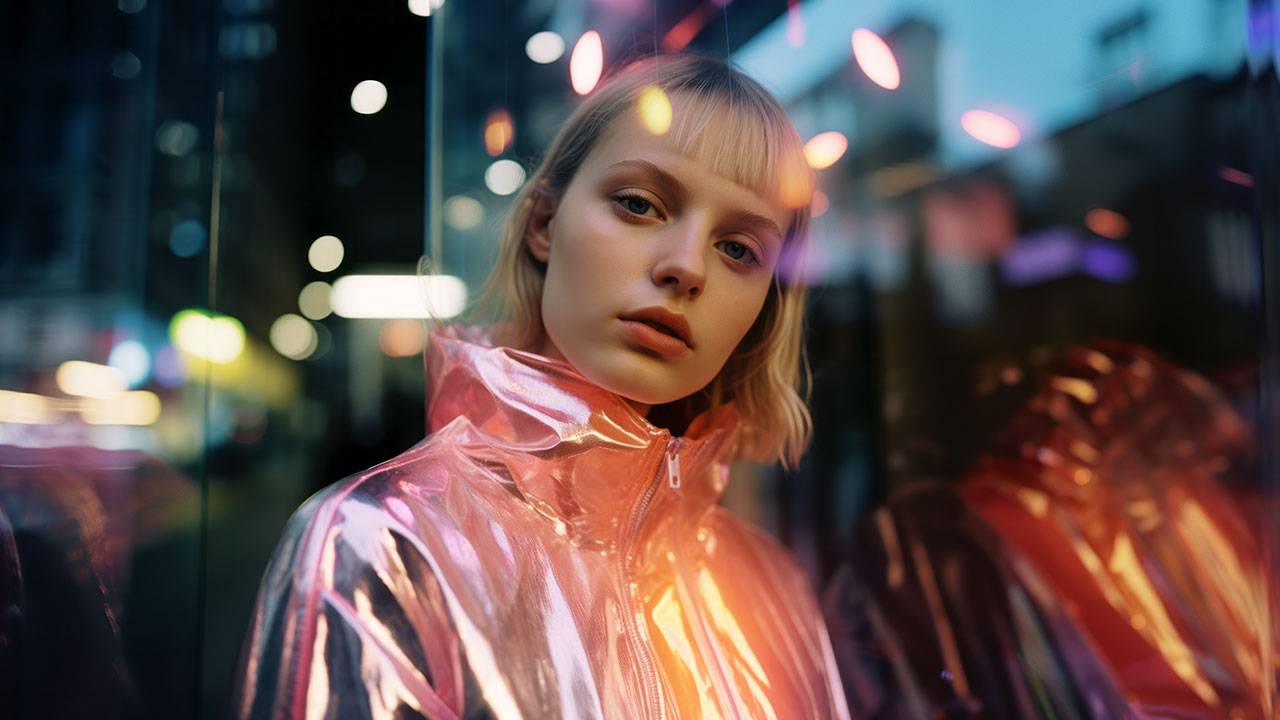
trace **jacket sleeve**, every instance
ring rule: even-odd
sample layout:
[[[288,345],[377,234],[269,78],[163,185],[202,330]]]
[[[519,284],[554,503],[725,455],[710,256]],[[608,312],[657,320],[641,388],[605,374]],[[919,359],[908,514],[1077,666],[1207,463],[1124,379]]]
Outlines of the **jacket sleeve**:
[[[339,484],[302,505],[290,521],[264,576],[244,646],[231,716],[238,719],[262,719],[422,717],[434,720],[452,720],[462,714],[462,674],[457,635],[452,627],[443,590],[419,541],[382,506]]]

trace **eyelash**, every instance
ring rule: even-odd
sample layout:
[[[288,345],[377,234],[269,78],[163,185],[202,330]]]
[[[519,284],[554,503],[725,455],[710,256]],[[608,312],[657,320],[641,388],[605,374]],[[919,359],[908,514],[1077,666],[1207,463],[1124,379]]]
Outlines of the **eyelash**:
[[[625,202],[629,200],[638,200],[648,204],[651,209],[657,211],[656,205],[648,198],[638,192],[618,192],[611,197],[616,206],[625,217],[644,217],[644,215],[633,211],[626,207]],[[718,246],[731,242],[742,247],[746,254],[742,259],[730,257],[734,262],[746,265],[763,266],[758,255],[748,244],[734,240],[718,242]]]

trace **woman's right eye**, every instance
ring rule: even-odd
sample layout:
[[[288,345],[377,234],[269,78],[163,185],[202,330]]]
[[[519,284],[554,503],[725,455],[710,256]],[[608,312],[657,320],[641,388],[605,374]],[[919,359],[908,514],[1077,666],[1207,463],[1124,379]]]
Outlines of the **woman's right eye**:
[[[646,215],[653,207],[651,202],[643,198],[636,196],[622,196],[615,199],[626,211],[638,215]]]

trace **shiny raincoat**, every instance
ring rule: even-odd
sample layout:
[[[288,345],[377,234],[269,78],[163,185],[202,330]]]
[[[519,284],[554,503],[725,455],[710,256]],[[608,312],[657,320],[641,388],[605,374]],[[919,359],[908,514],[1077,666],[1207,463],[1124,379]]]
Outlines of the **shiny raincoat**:
[[[567,364],[529,353],[483,346],[482,331],[447,329],[434,335],[429,356],[429,438],[399,457],[328,488],[304,504],[290,522],[267,571],[249,631],[232,715],[259,718],[819,718],[848,716],[826,632],[807,578],[773,539],[716,506],[727,480],[737,419],[732,406],[698,417],[683,438],[653,426],[622,400],[587,381]]]

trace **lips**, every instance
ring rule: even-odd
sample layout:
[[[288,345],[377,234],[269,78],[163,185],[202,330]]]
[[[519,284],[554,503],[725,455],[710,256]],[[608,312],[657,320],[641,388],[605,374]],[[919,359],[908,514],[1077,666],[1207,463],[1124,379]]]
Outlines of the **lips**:
[[[642,309],[622,316],[621,319],[641,322],[664,334],[680,340],[692,349],[693,345],[691,328],[683,315],[676,313],[659,306]]]

